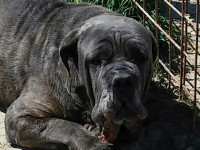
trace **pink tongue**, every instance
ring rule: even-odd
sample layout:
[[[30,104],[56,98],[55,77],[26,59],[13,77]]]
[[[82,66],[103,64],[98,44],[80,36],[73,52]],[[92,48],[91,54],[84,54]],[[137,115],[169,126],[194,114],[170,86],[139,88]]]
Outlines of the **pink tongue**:
[[[103,118],[105,119],[104,124],[105,128],[102,129],[104,130],[102,130],[100,135],[97,137],[99,138],[103,141],[111,142],[114,141],[119,130],[119,127],[116,127],[116,125],[114,125],[110,119]]]
[[[97,137],[99,138],[103,141],[107,142],[105,141],[107,141],[103,133],[103,130],[100,135]]]
[[[102,131],[100,135],[97,137],[99,138],[103,141],[110,142],[114,141],[115,137],[114,132],[112,129],[109,129],[109,131],[108,136],[106,133],[107,137],[104,135],[104,131]]]

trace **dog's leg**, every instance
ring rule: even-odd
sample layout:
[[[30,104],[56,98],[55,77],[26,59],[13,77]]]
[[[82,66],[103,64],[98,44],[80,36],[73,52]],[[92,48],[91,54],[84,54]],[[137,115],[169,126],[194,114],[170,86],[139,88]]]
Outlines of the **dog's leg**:
[[[81,125],[79,124],[62,119],[59,119],[60,113],[56,114],[54,109],[58,109],[58,107],[51,103],[55,101],[49,100],[47,95],[48,90],[45,91],[44,87],[40,87],[44,85],[40,85],[34,82],[35,85],[32,84],[31,86],[25,87],[20,96],[7,110],[5,124],[6,122],[6,132],[8,140],[10,143],[18,145],[29,148],[57,149],[61,150],[64,149],[68,149],[68,147],[73,150],[105,150],[110,149],[110,144],[102,141],[87,130]]]
[[[79,124],[65,120],[55,118],[36,116],[34,111],[38,111],[42,114],[42,110],[34,110],[19,108],[18,104],[20,100],[16,100],[8,109],[6,115],[6,132],[8,140],[13,144],[16,144],[24,147],[33,148],[56,149],[63,149],[64,146],[66,150],[69,145],[71,149],[90,150],[105,150],[109,149],[109,144],[100,140]]]

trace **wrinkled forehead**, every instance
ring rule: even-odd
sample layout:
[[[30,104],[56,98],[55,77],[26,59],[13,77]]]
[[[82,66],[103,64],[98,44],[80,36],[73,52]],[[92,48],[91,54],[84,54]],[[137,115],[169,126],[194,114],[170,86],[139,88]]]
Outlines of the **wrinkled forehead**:
[[[149,50],[152,46],[151,47],[152,40],[150,35],[146,29],[140,24],[134,20],[119,16],[120,17],[108,18],[109,17],[98,18],[94,19],[94,18],[87,23],[87,29],[82,39],[81,40],[81,48],[87,49],[85,52],[85,50],[82,52],[86,53],[90,53],[90,52],[100,48],[105,48],[109,50],[110,49],[117,48],[121,47],[122,49],[126,47],[135,47],[144,51],[149,51]]]

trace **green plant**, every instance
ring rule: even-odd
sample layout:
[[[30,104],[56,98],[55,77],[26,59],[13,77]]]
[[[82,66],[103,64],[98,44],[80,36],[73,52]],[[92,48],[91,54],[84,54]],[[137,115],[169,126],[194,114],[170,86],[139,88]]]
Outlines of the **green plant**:
[[[89,3],[97,5],[101,5],[109,9],[119,13],[125,16],[131,16],[132,9],[131,6],[131,1],[129,0],[64,0],[68,2],[81,3]]]

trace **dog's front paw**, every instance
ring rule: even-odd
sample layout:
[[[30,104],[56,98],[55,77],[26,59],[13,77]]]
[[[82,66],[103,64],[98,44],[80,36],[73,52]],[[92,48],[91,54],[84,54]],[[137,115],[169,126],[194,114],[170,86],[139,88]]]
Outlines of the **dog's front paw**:
[[[98,137],[101,133],[101,127],[99,125],[91,124],[85,124],[84,127],[86,129],[95,136]]]

